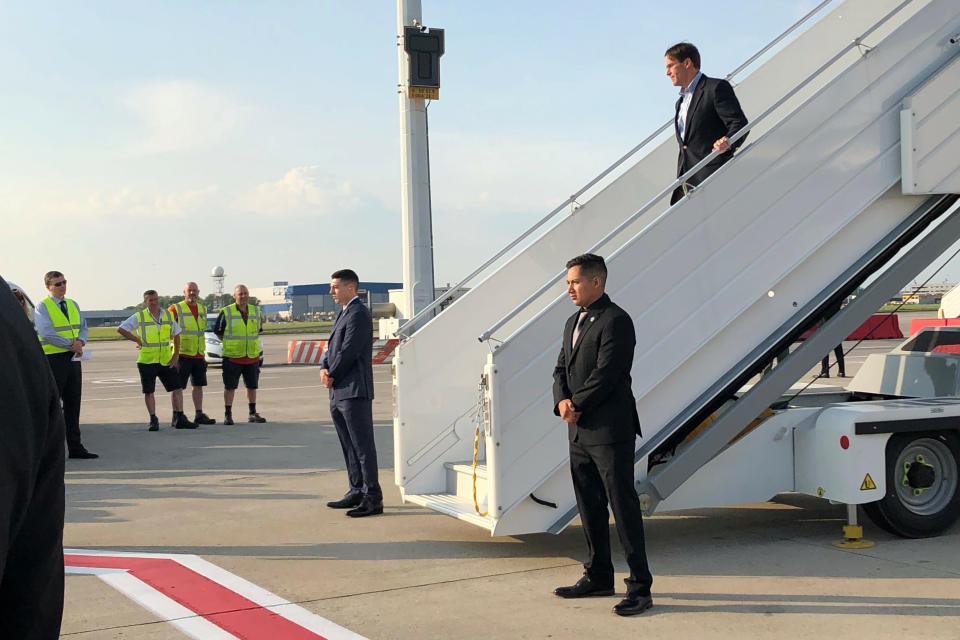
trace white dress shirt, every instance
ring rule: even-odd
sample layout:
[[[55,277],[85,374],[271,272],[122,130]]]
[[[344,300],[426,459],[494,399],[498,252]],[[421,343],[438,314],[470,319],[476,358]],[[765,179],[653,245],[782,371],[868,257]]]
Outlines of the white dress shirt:
[[[679,134],[681,140],[683,140],[685,132],[687,115],[692,101],[694,91],[699,81],[703,74],[699,71],[685,89],[681,90],[681,102],[679,112],[677,116],[677,126]]]

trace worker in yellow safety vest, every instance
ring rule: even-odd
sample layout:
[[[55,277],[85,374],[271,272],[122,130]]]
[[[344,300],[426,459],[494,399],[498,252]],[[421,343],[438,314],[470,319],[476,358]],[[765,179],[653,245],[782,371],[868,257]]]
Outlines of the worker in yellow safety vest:
[[[161,380],[165,390],[171,393],[173,409],[173,426],[178,429],[194,429],[198,426],[183,415],[182,389],[177,371],[179,363],[180,335],[182,331],[169,311],[160,307],[157,291],[151,289],[144,292],[143,297],[145,308],[133,314],[120,325],[118,332],[125,338],[137,344],[139,351],[137,362],[146,407],[150,416],[148,431],[159,431],[159,423],[156,413],[154,392],[157,378]]]
[[[260,367],[260,359],[262,352],[259,335],[262,330],[262,319],[259,307],[249,303],[249,291],[245,285],[240,284],[234,288],[234,297],[236,302],[222,309],[215,324],[214,331],[222,341],[223,354],[222,373],[224,385],[225,425],[234,425],[232,414],[233,398],[241,377],[244,381],[249,410],[248,421],[255,423],[265,423],[265,419],[257,413],[256,400]]]
[[[34,325],[55,380],[63,410],[69,458],[80,459],[96,459],[98,455],[87,450],[82,443],[79,421],[82,393],[82,379],[81,360],[88,337],[88,328],[84,317],[75,301],[66,298],[67,280],[61,271],[51,270],[44,275],[44,282],[49,294],[34,310]]]
[[[207,384],[207,363],[205,357],[206,308],[199,301],[199,288],[196,282],[187,282],[184,288],[184,300],[173,304],[168,309],[181,329],[180,338],[180,360],[178,369],[182,393],[187,387],[188,381],[192,383],[192,397],[195,410],[194,423],[206,425],[216,424],[216,420],[212,419],[203,412],[203,389]]]

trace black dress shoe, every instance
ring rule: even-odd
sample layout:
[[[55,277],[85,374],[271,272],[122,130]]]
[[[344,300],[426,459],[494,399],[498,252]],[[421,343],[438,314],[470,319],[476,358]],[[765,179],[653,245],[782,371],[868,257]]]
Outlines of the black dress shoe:
[[[576,598],[606,596],[614,595],[615,591],[613,586],[606,583],[601,584],[592,580],[590,577],[585,575],[575,584],[571,586],[558,587],[554,590],[554,594],[563,598]]]
[[[232,414],[226,414],[225,418],[224,419],[223,424],[228,426],[233,425],[234,425],[234,421],[232,417]]]
[[[200,412],[196,414],[194,422],[200,425],[209,425],[216,424],[216,420],[211,418],[204,413]]]
[[[351,509],[360,505],[363,499],[362,493],[349,493],[339,500],[328,502],[326,507],[337,509]]]
[[[178,416],[177,420],[175,421],[174,428],[179,429],[198,429],[198,424],[194,422],[189,421],[184,414],[180,413]]]
[[[153,415],[150,419],[148,431],[159,431],[159,422],[157,417]]]
[[[95,459],[99,458],[98,454],[90,452],[84,448],[85,449],[81,449],[69,452],[68,456],[72,459]]]
[[[651,608],[653,604],[652,595],[632,594],[628,593],[621,602],[613,607],[613,612],[622,616],[638,615]]]
[[[383,513],[383,506],[382,501],[375,501],[365,498],[361,502],[359,506],[346,512],[346,515],[350,517],[363,517],[381,514]]]

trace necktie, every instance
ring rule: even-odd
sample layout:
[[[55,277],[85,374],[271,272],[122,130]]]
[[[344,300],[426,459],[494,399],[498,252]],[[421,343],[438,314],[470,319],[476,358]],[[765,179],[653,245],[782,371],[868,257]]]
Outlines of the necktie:
[[[572,336],[571,348],[575,347],[577,343],[583,322],[587,316],[587,311],[581,311],[580,315],[574,329]]]
[[[67,317],[68,316],[68,312],[67,307],[65,300],[61,300],[59,304],[60,308],[62,311],[65,317]]]
[[[683,99],[683,95],[677,100],[675,108],[675,129],[678,139],[682,141],[682,137],[680,132],[679,123],[679,117],[680,109]]]

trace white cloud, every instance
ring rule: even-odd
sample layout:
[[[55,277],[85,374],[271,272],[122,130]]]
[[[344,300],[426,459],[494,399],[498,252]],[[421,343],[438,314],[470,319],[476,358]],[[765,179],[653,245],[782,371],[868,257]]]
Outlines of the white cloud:
[[[358,209],[371,202],[372,198],[357,191],[349,180],[337,180],[334,176],[323,172],[318,166],[304,166],[291,169],[279,180],[260,184],[237,199],[233,205],[234,210],[271,216],[299,215],[306,214],[321,216]]]
[[[140,120],[144,127],[143,137],[133,145],[132,152],[150,154],[184,150],[202,147],[222,138],[232,130],[243,120],[245,109],[235,104],[215,89],[193,81],[159,81],[139,86],[132,90],[123,98],[123,102]]]
[[[64,220],[89,221],[120,216],[132,216],[142,218],[178,218],[216,208],[219,197],[218,187],[212,185],[201,188],[167,192],[152,192],[130,187],[102,188],[91,191],[72,190],[56,184],[45,184],[26,189],[4,189],[0,184],[0,195],[5,205],[1,211],[12,220],[21,220],[26,227],[34,220],[40,219],[45,223]]]

